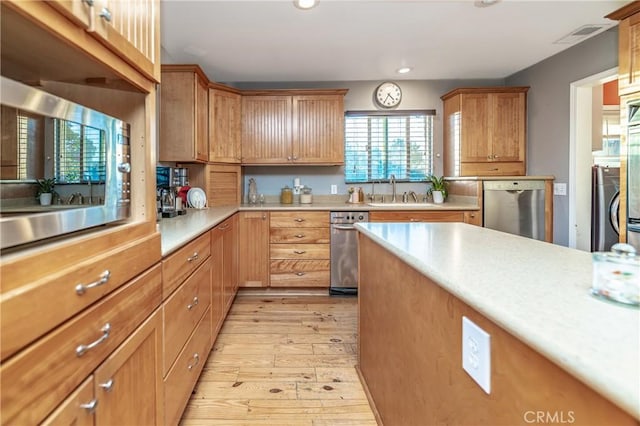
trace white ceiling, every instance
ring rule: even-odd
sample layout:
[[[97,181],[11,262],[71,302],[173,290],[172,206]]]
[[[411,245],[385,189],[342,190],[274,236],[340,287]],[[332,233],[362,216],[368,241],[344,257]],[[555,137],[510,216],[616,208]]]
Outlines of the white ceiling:
[[[221,82],[249,82],[338,81],[400,79],[466,79],[503,78],[572,46],[553,43],[586,24],[618,24],[603,17],[629,1],[531,1],[504,0],[490,7],[476,8],[473,1],[323,0],[312,10],[299,10],[290,0],[268,1],[195,1],[163,0],[161,4],[162,63],[198,63],[211,80]],[[402,76],[395,72],[400,66],[411,66],[413,71]]]

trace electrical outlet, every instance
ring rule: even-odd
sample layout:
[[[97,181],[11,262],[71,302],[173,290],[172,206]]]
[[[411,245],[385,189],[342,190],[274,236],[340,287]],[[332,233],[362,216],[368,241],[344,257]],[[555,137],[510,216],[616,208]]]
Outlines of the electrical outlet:
[[[491,388],[491,362],[490,335],[466,317],[462,316],[462,362],[463,368],[478,384],[487,394],[490,394]]]
[[[554,191],[554,195],[558,195],[565,196],[567,195],[566,184],[567,183],[554,183],[554,187],[553,185]]]
[[[333,184],[331,186],[330,192],[332,195],[336,195],[337,193],[337,185]]]

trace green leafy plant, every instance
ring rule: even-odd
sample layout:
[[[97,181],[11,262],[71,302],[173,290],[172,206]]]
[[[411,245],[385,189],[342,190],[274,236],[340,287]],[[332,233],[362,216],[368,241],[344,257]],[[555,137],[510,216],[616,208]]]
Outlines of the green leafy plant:
[[[35,197],[39,197],[41,193],[49,193],[56,194],[56,192],[54,188],[56,182],[56,178],[47,178],[43,179],[37,179],[38,189]]]
[[[441,191],[445,199],[447,197],[447,193],[446,184],[444,180],[444,176],[442,176],[438,177],[434,175],[430,175],[428,179],[431,183],[431,188],[429,189],[429,193],[433,192],[434,191]]]

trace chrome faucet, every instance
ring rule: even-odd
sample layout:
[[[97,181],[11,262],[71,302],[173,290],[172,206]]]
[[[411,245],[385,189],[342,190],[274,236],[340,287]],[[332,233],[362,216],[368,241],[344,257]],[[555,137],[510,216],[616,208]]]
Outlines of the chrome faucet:
[[[410,191],[409,194],[411,196],[415,203],[418,203],[418,197],[416,193],[414,192],[416,191]]]
[[[90,205],[94,204],[93,203],[92,192],[92,183],[90,177],[91,176],[87,176],[86,179],[88,183],[89,191],[89,195],[87,203]]]
[[[397,202],[396,197],[396,178],[394,174],[391,174],[390,179],[389,181],[392,186],[392,198],[391,202],[393,203]]]

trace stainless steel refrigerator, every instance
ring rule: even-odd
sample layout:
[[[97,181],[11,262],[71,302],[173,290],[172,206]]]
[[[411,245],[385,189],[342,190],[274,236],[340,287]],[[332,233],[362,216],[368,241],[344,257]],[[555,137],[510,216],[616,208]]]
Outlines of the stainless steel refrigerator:
[[[640,253],[640,99],[629,103],[628,108],[629,114],[627,136],[627,238],[627,242],[636,248]]]
[[[591,209],[591,251],[610,251],[612,245],[618,242],[619,238],[619,200],[620,178],[620,169],[617,167],[608,167],[597,165],[592,167],[592,186]]]

